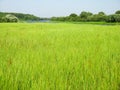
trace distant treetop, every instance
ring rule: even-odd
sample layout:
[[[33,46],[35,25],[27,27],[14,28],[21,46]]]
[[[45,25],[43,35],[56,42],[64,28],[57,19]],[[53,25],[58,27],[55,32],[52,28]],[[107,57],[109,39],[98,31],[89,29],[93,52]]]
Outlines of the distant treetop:
[[[120,14],[120,10],[119,10],[114,13],[116,14]]]

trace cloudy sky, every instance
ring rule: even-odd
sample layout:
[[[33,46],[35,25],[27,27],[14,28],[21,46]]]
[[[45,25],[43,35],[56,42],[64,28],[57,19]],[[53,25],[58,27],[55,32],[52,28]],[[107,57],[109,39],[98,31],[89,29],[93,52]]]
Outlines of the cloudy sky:
[[[71,13],[75,13],[80,14],[81,11],[89,11],[93,13],[96,13],[100,11],[104,11],[105,13],[110,14],[114,13],[116,10],[120,10],[120,0],[0,0],[0,11],[5,12],[15,12],[26,13],[33,14],[37,16],[44,17],[61,16],[65,16],[70,14]]]

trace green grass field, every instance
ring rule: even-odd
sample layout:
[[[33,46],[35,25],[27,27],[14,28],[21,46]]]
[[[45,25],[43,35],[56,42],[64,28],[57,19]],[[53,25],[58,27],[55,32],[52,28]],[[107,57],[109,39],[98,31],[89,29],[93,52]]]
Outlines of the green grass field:
[[[86,24],[54,23],[38,23],[34,24],[20,23],[15,24],[15,23],[8,24],[2,23],[0,26],[0,90],[120,90],[120,25],[98,25]]]

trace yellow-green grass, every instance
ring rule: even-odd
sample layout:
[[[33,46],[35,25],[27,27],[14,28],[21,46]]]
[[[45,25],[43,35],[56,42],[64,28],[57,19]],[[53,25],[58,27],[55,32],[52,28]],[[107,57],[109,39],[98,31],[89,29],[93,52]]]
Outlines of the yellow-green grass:
[[[13,24],[15,23],[8,24],[2,23],[0,26],[0,90],[120,90],[120,25],[109,26],[105,25],[80,24],[51,23],[51,24],[46,23],[30,24],[21,23]]]

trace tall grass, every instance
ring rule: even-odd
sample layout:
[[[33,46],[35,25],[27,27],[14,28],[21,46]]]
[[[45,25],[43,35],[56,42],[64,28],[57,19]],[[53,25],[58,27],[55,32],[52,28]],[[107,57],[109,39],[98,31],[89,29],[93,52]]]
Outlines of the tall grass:
[[[120,25],[110,26],[101,25],[79,24],[67,24],[63,23],[55,24],[42,24],[44,23],[38,24],[24,24],[0,24],[0,90],[120,90],[120,33]]]

